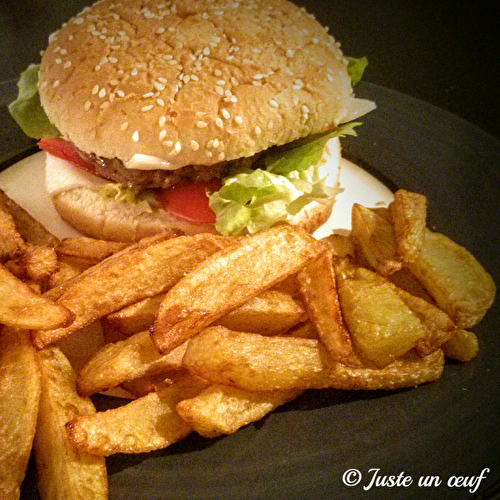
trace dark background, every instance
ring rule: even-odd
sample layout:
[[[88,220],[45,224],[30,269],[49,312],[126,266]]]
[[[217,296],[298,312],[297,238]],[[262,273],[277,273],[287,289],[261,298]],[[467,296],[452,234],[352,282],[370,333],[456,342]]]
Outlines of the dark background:
[[[342,44],[346,55],[356,57],[367,56],[370,64],[363,80],[413,96],[443,108],[467,120],[493,135],[500,137],[499,101],[500,65],[498,34],[500,30],[500,2],[479,0],[420,0],[416,1],[376,0],[296,0],[318,18]],[[46,44],[47,36],[58,28],[60,24],[89,4],[92,0],[0,0],[0,82],[14,79],[31,62],[39,62],[39,53]]]

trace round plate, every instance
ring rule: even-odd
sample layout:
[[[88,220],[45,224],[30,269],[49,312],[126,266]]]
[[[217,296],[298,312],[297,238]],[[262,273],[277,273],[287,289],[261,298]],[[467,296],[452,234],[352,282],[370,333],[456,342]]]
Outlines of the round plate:
[[[114,456],[107,460],[111,499],[161,500],[244,499],[330,500],[335,499],[464,499],[497,497],[500,480],[500,415],[497,408],[500,398],[500,348],[497,336],[500,317],[499,306],[497,302],[475,330],[480,340],[480,355],[467,364],[447,363],[443,377],[437,382],[416,388],[391,392],[347,391],[309,391],[295,401],[282,407],[258,423],[245,427],[233,435],[216,439],[204,439],[194,434],[165,450],[144,455]],[[378,86],[365,83],[359,85],[358,95],[375,100],[379,109],[366,117],[357,137],[343,140],[345,154],[391,188],[402,187],[425,194],[429,200],[429,224],[468,248],[500,284],[500,229],[498,220],[500,211],[500,143],[492,137],[457,117],[425,103]],[[36,498],[33,467],[29,468],[21,499]],[[370,485],[373,476],[394,476],[396,484],[390,487],[382,481]],[[361,474],[361,481],[352,487],[345,483],[355,475],[354,468]],[[96,404],[100,409],[109,404],[109,398],[95,397]],[[459,487],[459,477],[466,478]]]

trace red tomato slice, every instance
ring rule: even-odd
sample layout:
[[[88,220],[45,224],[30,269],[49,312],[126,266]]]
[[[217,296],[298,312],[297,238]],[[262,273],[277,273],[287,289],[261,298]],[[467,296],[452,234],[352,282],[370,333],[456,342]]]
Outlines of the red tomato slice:
[[[216,216],[209,206],[209,201],[207,191],[211,192],[218,191],[221,187],[221,183],[219,179],[215,179],[207,182],[195,181],[184,181],[162,191],[158,197],[164,209],[173,215],[197,223],[210,225],[216,223]]]
[[[43,150],[54,156],[70,162],[88,172],[95,174],[95,170],[94,166],[91,162],[84,159],[79,153],[76,147],[71,143],[65,140],[58,138],[43,138],[38,143],[38,147]]]

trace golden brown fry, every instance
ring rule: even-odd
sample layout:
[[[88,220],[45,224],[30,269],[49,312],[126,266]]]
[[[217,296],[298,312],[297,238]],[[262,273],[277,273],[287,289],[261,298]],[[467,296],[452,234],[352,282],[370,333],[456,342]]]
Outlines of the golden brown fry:
[[[49,279],[50,276],[58,270],[59,266],[56,253],[53,246],[50,245],[40,246],[27,245],[26,249],[21,259],[21,261],[25,268],[27,276],[34,281],[41,283]]]
[[[339,363],[333,364],[330,374],[330,387],[343,390],[392,390],[416,386],[425,383],[435,381],[441,377],[444,366],[444,358],[442,350],[438,349],[423,359],[412,351],[397,359],[392,363],[382,369],[367,367],[352,367]]]
[[[179,345],[228,312],[293,274],[323,253],[325,249],[323,245],[302,230],[286,225],[280,225],[240,240],[238,244],[209,258],[175,285],[165,296],[152,329],[152,338],[160,352],[167,352]]]
[[[289,294],[275,290],[266,290],[239,307],[230,311],[214,323],[236,331],[244,331],[248,333],[258,333],[262,335],[276,335],[284,332],[298,324],[306,318],[306,313],[302,305],[293,299]]]
[[[362,206],[358,204],[354,204],[352,210],[352,231],[351,236],[354,242],[357,256],[358,254],[376,271],[385,276],[389,275],[402,268],[401,262],[397,261],[396,248],[396,242],[392,224],[387,218],[376,211]]]
[[[102,261],[75,278],[67,285],[63,284],[64,290],[57,302],[66,307],[75,314],[75,319],[68,327],[49,330],[39,330],[34,333],[34,341],[39,348],[54,343],[108,314],[144,298],[153,296],[169,288],[207,256],[232,243],[230,239],[210,234],[200,234],[193,236],[184,236],[169,239],[147,246],[138,245],[132,249],[128,248]],[[128,279],[122,279],[124,275]]]
[[[182,399],[194,397],[207,386],[206,382],[189,374],[180,378],[167,387],[130,402],[120,407],[102,412],[76,418],[67,424],[67,428],[71,441],[79,450],[98,455],[107,456],[117,453],[141,453],[164,448],[182,439],[192,432],[191,428],[177,413],[175,407]]]
[[[253,393],[233,387],[218,385],[212,385],[193,398],[186,399],[177,404],[176,409],[179,414],[196,432],[205,437],[210,438],[225,434],[232,434],[245,425],[259,420],[278,407],[298,397],[303,391],[272,391]]]
[[[163,356],[159,353],[152,342],[148,330],[133,335],[125,340],[111,344],[107,344],[101,348],[79,372],[77,382],[79,394],[89,395],[115,387],[125,382],[145,376],[157,375],[173,369],[182,368],[182,358],[187,347],[187,343],[180,346]]]
[[[414,347],[419,340],[425,337],[427,333],[421,322],[400,297],[395,286],[383,277],[367,269],[350,264],[345,261],[336,267],[339,299],[345,322],[350,333],[357,353],[380,368],[385,367]]]
[[[336,280],[332,262],[332,254],[328,252],[307,266],[297,274],[297,278],[304,302],[307,309],[309,318],[315,327],[321,340],[330,354],[332,360],[350,363],[355,362],[355,355],[352,348],[350,335],[345,326],[343,319],[336,287]]]
[[[394,193],[394,200],[389,206],[396,243],[396,258],[402,262],[410,262],[415,260],[423,244],[427,215],[427,198],[419,194],[400,189]]]
[[[124,243],[101,240],[88,237],[75,237],[71,238],[66,238],[62,240],[57,247],[57,254],[61,257],[75,261],[83,261],[91,265],[95,264],[116,253],[126,248],[128,244]]]
[[[479,344],[477,336],[472,332],[460,329],[455,332],[455,333],[449,340],[442,345],[442,349],[446,358],[452,359],[457,361],[466,362],[476,357],[479,351]]]
[[[222,327],[209,327],[190,340],[183,361],[185,366],[194,373],[215,384],[230,385],[251,392],[278,390],[300,390],[326,387],[329,358],[327,351],[318,340],[285,336],[281,337],[268,337],[250,333],[234,332]]]
[[[493,302],[497,290],[493,279],[469,251],[444,235],[426,230],[423,246],[417,258],[407,265],[410,270],[420,281],[442,310],[446,312],[459,328],[470,328],[476,324],[482,319]]]
[[[334,257],[345,258],[355,258],[355,250],[353,241],[351,235],[336,234],[332,234],[320,240],[324,244],[328,247]]]
[[[25,243],[21,236],[16,229],[15,223],[9,211],[0,203],[0,262],[5,262],[6,260],[16,258],[24,249]]]
[[[153,323],[157,313],[160,304],[164,298],[165,293],[146,298],[108,315],[102,320],[108,326],[120,332],[125,336],[129,336],[142,331],[149,329]]]
[[[448,315],[436,306],[418,297],[414,296],[403,290],[396,289],[397,293],[420,320],[427,332],[425,337],[417,341],[414,349],[421,357],[425,357],[435,350],[441,347],[443,343],[453,336],[456,330],[456,326]]]
[[[67,422],[79,415],[95,413],[95,409],[90,399],[81,397],[76,393],[75,374],[68,360],[57,347],[51,347],[38,352],[42,376],[42,394],[34,447],[37,468],[38,487],[42,498],[51,499],[59,498],[67,500],[107,499],[108,488],[106,466],[103,458],[90,455],[74,448],[68,438],[65,426]]]
[[[55,245],[58,243],[58,239],[53,235],[39,222],[35,219],[25,210],[21,207],[4,192],[0,188],[0,206],[6,209],[11,215],[14,221],[17,230],[25,242],[34,245]]]
[[[8,328],[0,326],[0,499],[5,500],[17,500],[20,496],[20,489],[25,473],[31,451],[36,426],[40,395],[40,372],[36,357],[35,349],[31,343],[28,331]]]
[[[73,314],[64,306],[57,304],[33,291],[28,285],[24,283],[14,276],[0,264],[0,323],[14,327],[30,329],[47,328],[52,328],[64,325],[68,325],[73,319]]]

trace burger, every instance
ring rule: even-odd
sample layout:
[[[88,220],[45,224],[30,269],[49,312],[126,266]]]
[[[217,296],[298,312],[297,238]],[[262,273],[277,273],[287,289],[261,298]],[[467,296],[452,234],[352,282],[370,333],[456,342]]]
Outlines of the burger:
[[[353,88],[365,61],[346,58],[334,38],[309,13],[286,0],[181,0],[174,2],[158,0],[102,0],[83,10],[52,35],[38,65],[31,65],[21,77],[18,98],[10,107],[11,114],[46,153],[46,187],[60,216],[84,234],[101,239],[130,241],[171,228],[187,234],[209,231],[232,235],[253,233],[283,221],[301,225],[311,232],[328,220],[339,188],[340,136],[354,133],[354,120],[374,108],[374,103],[354,97]]]

